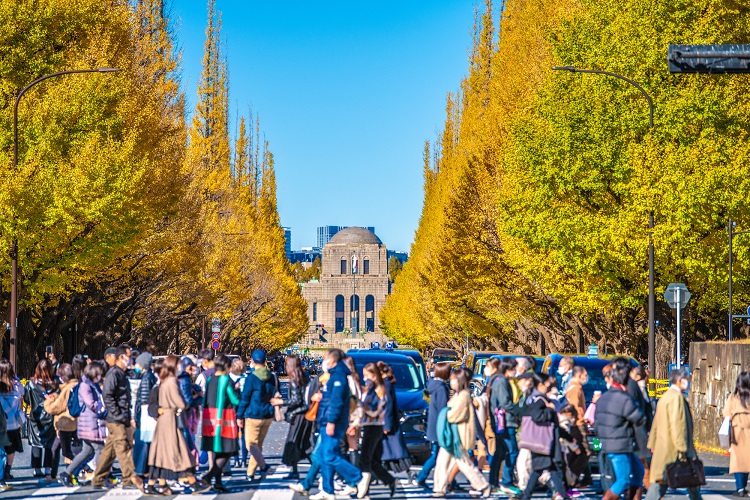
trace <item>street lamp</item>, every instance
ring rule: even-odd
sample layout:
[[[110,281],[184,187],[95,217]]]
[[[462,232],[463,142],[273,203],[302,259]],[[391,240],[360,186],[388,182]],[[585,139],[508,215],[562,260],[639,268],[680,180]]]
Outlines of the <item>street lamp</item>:
[[[728,287],[729,308],[728,323],[728,341],[733,341],[733,319],[738,317],[743,318],[748,318],[748,315],[733,315],[733,238],[739,235],[750,233],[750,230],[739,231],[735,231],[736,226],[736,222],[730,219],[728,227],[729,235],[729,264]],[[750,307],[748,311],[750,315]]]
[[[11,282],[10,327],[10,349],[9,358],[14,367],[16,366],[17,316],[17,282],[18,260],[18,243],[17,236],[13,235],[10,253],[12,270]],[[18,159],[18,109],[21,98],[27,91],[37,84],[47,79],[58,76],[70,74],[83,73],[109,73],[119,71],[119,68],[103,67],[101,68],[82,70],[70,70],[52,73],[38,78],[30,83],[21,90],[18,94],[15,101],[13,111],[13,166],[14,174],[17,169]]]
[[[654,213],[652,209],[649,214],[649,287],[648,310],[648,329],[649,333],[648,342],[648,361],[650,370],[655,374],[655,294],[654,245],[653,241]],[[580,69],[569,66],[557,66],[552,68],[553,70],[564,71],[568,71],[574,73],[585,73],[605,75],[625,81],[640,91],[647,101],[649,108],[649,127],[653,131],[654,123],[654,105],[651,97],[638,83],[631,79],[615,73],[607,71],[587,69]]]

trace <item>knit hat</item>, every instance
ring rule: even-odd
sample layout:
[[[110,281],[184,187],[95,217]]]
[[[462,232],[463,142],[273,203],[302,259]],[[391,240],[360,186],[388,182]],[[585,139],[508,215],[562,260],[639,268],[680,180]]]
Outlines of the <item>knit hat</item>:
[[[145,351],[137,356],[135,362],[143,368],[150,368],[152,361],[153,357],[151,353]]]
[[[262,364],[266,362],[266,355],[265,351],[261,350],[255,350],[252,354],[252,361],[257,364]]]
[[[104,355],[105,357],[108,355],[116,355],[117,351],[117,348],[115,347],[109,347],[104,351]]]

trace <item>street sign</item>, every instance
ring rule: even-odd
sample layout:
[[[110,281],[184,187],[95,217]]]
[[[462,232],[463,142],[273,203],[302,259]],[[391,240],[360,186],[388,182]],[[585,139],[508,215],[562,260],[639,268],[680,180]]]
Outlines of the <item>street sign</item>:
[[[212,347],[214,350],[218,350],[220,347],[220,342],[216,341],[215,340],[212,344]]]
[[[218,318],[213,318],[212,321],[212,332],[220,332],[220,319]]]
[[[214,332],[212,335],[212,339],[215,341],[219,341],[220,339],[220,333],[218,332]]]
[[[599,347],[594,344],[592,344],[588,349],[588,357],[593,357],[595,358],[599,356]]]
[[[387,342],[385,345],[385,349],[389,350],[393,350],[394,348],[394,343],[392,342]]]
[[[667,288],[664,294],[664,297],[670,308],[675,309],[679,302],[680,309],[684,309],[691,297],[691,295],[686,285],[682,283],[671,283]]]
[[[380,342],[375,341],[377,342],[371,342],[371,348],[374,349],[380,349]]]
[[[682,283],[671,283],[665,292],[664,297],[671,308],[676,309],[676,365],[679,370],[681,364],[681,310],[686,306],[690,299],[691,295],[686,285]]]

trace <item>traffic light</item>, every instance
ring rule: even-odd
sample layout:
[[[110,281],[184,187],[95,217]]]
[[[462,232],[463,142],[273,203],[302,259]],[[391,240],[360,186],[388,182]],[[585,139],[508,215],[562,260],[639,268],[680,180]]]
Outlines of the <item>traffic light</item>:
[[[750,73],[750,44],[728,44],[722,45],[715,44],[711,45],[669,45],[668,52],[668,64],[670,73],[710,73],[714,74],[735,73]]]

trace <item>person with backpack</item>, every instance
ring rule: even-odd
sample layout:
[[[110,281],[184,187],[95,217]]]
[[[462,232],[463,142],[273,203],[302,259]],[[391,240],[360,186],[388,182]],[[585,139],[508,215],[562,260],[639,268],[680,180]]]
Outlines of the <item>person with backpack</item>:
[[[82,446],[81,450],[72,460],[63,473],[60,474],[60,480],[63,485],[69,487],[74,485],[73,478],[93,459],[96,463],[103,448],[107,433],[105,421],[106,411],[100,387],[102,376],[104,371],[101,364],[95,362],[88,365],[84,369],[80,383],[72,390],[68,403],[68,410],[71,416],[77,416],[77,437],[81,440]]]
[[[7,456],[4,472],[5,481],[14,479],[11,473],[12,467],[16,453],[23,453],[22,434],[22,429],[26,424],[26,417],[22,407],[25,391],[23,385],[16,375],[14,368],[8,360],[4,359],[0,361],[0,401],[3,411],[7,417],[6,424],[7,435],[11,443],[4,448]]]
[[[35,369],[34,376],[27,382],[25,390],[24,401],[30,409],[30,419],[28,429],[28,441],[31,448],[31,466],[34,470],[34,478],[43,478],[47,483],[51,483],[56,478],[59,460],[59,455],[55,456],[53,446],[56,436],[54,425],[54,418],[44,408],[44,403],[47,397],[57,391],[58,381],[53,371],[51,362],[47,359],[41,359]]]
[[[480,471],[474,464],[469,454],[469,450],[473,450],[476,443],[476,428],[474,420],[474,412],[469,385],[471,378],[471,372],[466,369],[458,369],[453,372],[450,379],[450,385],[455,394],[448,402],[446,408],[442,409],[437,419],[438,423],[437,431],[440,448],[435,468],[433,491],[435,497],[444,497],[449,481],[449,474],[456,465],[460,471],[469,481],[474,492],[485,498],[489,497],[492,488]]]
[[[426,438],[431,444],[431,455],[423,465],[421,470],[415,479],[413,485],[428,489],[426,482],[436,463],[439,450],[437,434],[437,418],[439,413],[442,408],[446,407],[449,397],[450,388],[449,383],[451,371],[450,363],[446,362],[440,362],[435,365],[434,370],[434,378],[429,381],[427,385],[426,392],[429,396],[428,421],[427,420]]]
[[[44,407],[47,412],[54,417],[54,426],[57,432],[57,436],[53,444],[53,454],[58,457],[60,452],[65,459],[72,460],[74,456],[72,449],[74,440],[76,439],[77,417],[80,413],[77,399],[78,389],[78,381],[74,375],[72,365],[64,363],[59,365],[57,375],[60,381],[59,392],[52,394],[45,400]],[[69,410],[69,402],[72,407],[75,415],[71,414]]]
[[[277,379],[266,367],[266,353],[262,350],[256,350],[251,354],[253,373],[246,379],[237,411],[238,425],[245,434],[246,444],[251,457],[248,464],[247,473],[247,479],[252,482],[257,468],[259,468],[261,481],[269,471],[270,465],[266,463],[262,453],[263,444],[274,415],[274,406],[282,405],[284,400],[274,398],[278,385]]]

